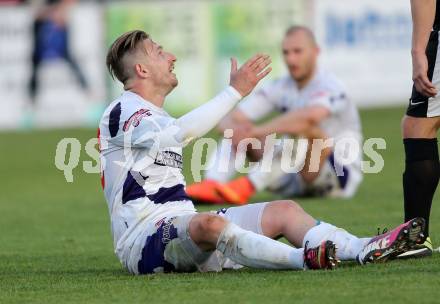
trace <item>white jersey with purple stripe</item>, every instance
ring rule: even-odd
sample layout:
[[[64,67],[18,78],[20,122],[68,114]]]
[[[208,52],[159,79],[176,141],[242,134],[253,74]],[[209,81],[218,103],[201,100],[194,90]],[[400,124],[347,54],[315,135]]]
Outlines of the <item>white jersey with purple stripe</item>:
[[[232,110],[242,97],[233,87],[228,86],[211,100],[177,119],[172,117],[162,109],[134,93],[126,91],[106,109],[100,122],[98,138],[100,142],[102,183],[110,214],[115,253],[128,270],[133,273],[150,272],[163,263],[164,244],[177,233],[167,224],[171,218],[196,212],[193,204],[185,193],[185,184],[182,172],[182,148],[195,138],[202,136],[212,129],[226,114]],[[162,233],[163,237],[158,237]]]
[[[173,132],[175,119],[170,116],[162,109],[146,101],[136,94],[129,92],[124,92],[122,96],[109,105],[102,117],[99,128],[102,174],[102,182],[110,213],[115,252],[121,261],[131,272],[138,273],[138,263],[147,236],[156,230],[155,224],[159,222],[164,218],[196,211],[193,204],[186,195],[184,190],[185,184],[182,172],[182,147],[178,144],[167,147],[163,143],[163,139]]]

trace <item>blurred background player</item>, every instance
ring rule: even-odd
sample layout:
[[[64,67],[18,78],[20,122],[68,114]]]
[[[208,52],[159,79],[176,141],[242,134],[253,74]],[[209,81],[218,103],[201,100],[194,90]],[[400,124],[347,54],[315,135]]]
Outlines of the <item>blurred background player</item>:
[[[38,78],[38,70],[42,63],[53,60],[65,60],[68,64],[78,81],[83,90],[88,90],[88,84],[85,77],[78,64],[71,54],[69,44],[69,36],[68,23],[69,13],[77,1],[75,0],[47,0],[38,12],[33,25],[33,43],[32,66],[31,78],[29,84],[29,93],[33,106],[35,103],[39,85]]]
[[[323,147],[319,157],[312,158],[311,148],[313,139],[321,139],[334,138],[334,143],[343,138],[350,138],[358,142],[362,141],[361,125],[357,109],[347,96],[344,86],[334,75],[318,67],[319,48],[311,30],[302,26],[292,26],[286,31],[282,46],[283,55],[289,74],[271,82],[241,103],[218,125],[218,130],[223,132],[227,129],[233,129],[232,152],[220,144],[216,152],[212,154],[210,159],[211,165],[201,183],[192,185],[187,188],[188,195],[198,201],[221,204],[226,202],[238,204],[246,203],[253,194],[264,189],[268,189],[283,197],[312,196],[332,196],[349,198],[354,195],[362,179],[360,154],[351,165],[341,166],[336,163],[333,148]],[[264,173],[257,170],[244,177],[228,182],[235,174],[234,163],[238,166],[245,165],[235,163],[239,153],[245,153],[251,161],[261,160],[264,151],[260,150],[237,151],[237,145],[243,138],[257,138],[264,143],[266,136],[273,133],[309,139],[309,143],[303,169],[298,173],[285,173],[281,170],[279,153],[275,157],[270,173]],[[264,123],[258,125],[255,123],[273,112],[278,113],[275,117]],[[338,165],[341,169],[338,176],[336,173]],[[227,164],[226,168],[219,164]]]
[[[411,0],[411,6],[413,21],[412,52],[413,74],[414,86],[407,111],[402,121],[402,130],[405,153],[405,170],[403,176],[404,204],[405,219],[417,216],[423,217],[427,223],[425,233],[427,239],[425,243],[416,250],[408,253],[402,257],[415,257],[432,255],[433,248],[429,234],[429,219],[433,197],[439,181],[440,171],[437,137],[437,132],[440,127],[440,97],[438,93],[440,86],[439,45],[440,17],[440,4],[438,0]]]

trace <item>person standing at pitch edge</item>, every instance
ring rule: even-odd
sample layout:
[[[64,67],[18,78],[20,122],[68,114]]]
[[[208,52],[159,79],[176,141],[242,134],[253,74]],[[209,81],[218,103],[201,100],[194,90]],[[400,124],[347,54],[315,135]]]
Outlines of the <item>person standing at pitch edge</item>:
[[[418,257],[432,255],[432,245],[429,235],[429,218],[433,197],[439,181],[440,171],[437,137],[437,132],[440,127],[440,95],[438,91],[440,87],[440,63],[437,56],[439,56],[440,6],[439,0],[411,0],[411,7],[413,22],[412,51],[413,77],[414,84],[407,112],[402,121],[402,130],[406,161],[405,170],[403,174],[404,204],[405,220],[418,216],[422,217],[426,220],[425,243],[415,250],[405,253],[400,257]]]

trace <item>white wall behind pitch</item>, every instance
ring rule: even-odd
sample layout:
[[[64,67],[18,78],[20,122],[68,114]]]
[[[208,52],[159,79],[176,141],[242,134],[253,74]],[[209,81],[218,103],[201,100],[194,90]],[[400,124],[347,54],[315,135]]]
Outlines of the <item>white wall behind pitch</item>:
[[[336,1],[326,0],[314,0],[314,19],[313,26],[322,49],[321,64],[339,76],[345,83],[352,98],[358,105],[363,107],[382,106],[394,104],[406,104],[411,92],[411,60],[410,53],[412,25],[411,21],[410,2],[401,0],[388,0],[384,1],[374,0],[340,0]]]

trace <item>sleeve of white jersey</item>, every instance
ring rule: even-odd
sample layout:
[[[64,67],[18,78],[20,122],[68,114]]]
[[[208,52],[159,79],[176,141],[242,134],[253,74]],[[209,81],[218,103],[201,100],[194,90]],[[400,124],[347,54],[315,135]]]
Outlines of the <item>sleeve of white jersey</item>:
[[[317,91],[313,93],[310,99],[307,103],[308,106],[322,106],[326,108],[333,114],[334,114],[342,110],[345,105],[346,98],[345,93],[341,92],[333,92],[329,90],[322,89]]]
[[[233,109],[242,97],[235,89],[229,86],[208,102],[177,119],[168,116],[150,115],[144,115],[140,121],[135,126],[131,125],[126,129],[109,139],[114,145],[135,148],[151,148],[153,147],[161,149],[169,147],[181,147],[187,145],[192,139],[200,137],[204,135],[217,125],[224,116]]]
[[[174,126],[179,127],[175,137],[177,141],[186,144],[192,140],[192,139],[200,137],[204,135],[216,126],[236,105],[242,98],[239,92],[231,86],[229,86],[208,102],[184,115],[175,121]]]
[[[240,103],[237,107],[242,113],[252,121],[256,121],[264,117],[272,112],[276,110],[275,95],[277,92],[274,81],[266,85],[252,94]]]

